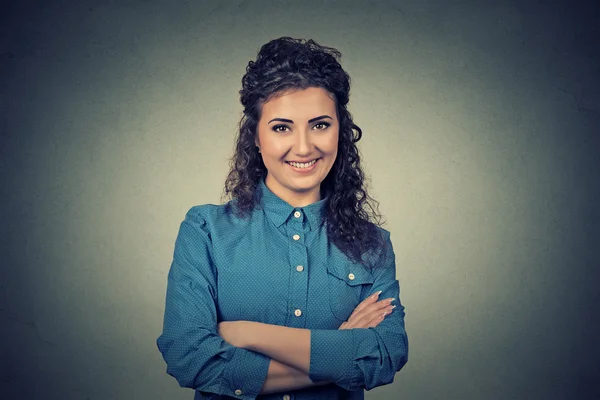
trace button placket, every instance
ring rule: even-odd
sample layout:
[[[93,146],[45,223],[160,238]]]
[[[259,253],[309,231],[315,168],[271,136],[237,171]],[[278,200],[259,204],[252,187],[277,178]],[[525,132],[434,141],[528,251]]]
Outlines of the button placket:
[[[306,238],[306,231],[303,224],[303,213],[299,210],[295,210],[290,218],[286,221],[286,230],[291,238],[289,259],[290,263],[290,285],[288,305],[289,314],[287,326],[293,327],[304,328],[306,324],[306,312],[308,285],[308,275],[305,270],[307,263],[307,249],[305,244]]]

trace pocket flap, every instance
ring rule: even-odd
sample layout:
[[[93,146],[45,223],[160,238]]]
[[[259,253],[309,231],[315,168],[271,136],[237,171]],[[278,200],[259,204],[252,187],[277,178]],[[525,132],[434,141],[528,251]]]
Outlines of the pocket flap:
[[[365,269],[365,267],[360,264],[351,263],[350,261],[345,263],[334,263],[327,265],[327,269],[328,273],[341,280],[345,281],[348,285],[353,286],[368,284],[372,284],[374,280],[372,273]]]

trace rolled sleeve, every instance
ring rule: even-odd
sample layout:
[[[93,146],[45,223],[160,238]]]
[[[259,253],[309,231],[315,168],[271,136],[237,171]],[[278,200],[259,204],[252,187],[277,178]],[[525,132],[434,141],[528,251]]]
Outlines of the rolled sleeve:
[[[222,394],[227,394],[242,399],[255,399],[259,393],[266,379],[270,359],[262,354],[239,348],[234,348],[233,357],[227,364],[224,373],[223,385],[221,389]]]
[[[216,282],[216,273],[212,260],[210,231],[201,215],[199,206],[190,210],[181,225],[175,245],[174,257],[168,276],[163,332],[157,340],[157,345],[167,365],[167,373],[176,378],[180,385],[200,391],[248,400],[256,398],[266,378],[270,359],[262,354],[235,347],[224,341],[218,334],[216,304],[217,297]]]
[[[323,330],[315,329],[311,331],[311,337],[309,377],[313,382],[325,381],[338,382],[342,382],[348,378],[352,372],[355,355],[354,336],[353,330]]]
[[[376,328],[325,331],[315,330],[311,331],[311,360],[309,377],[313,380],[328,380],[347,390],[370,389],[393,382],[395,374],[405,365],[408,359],[408,341],[404,321],[405,312],[400,300],[400,288],[396,278],[395,257],[388,231],[384,231],[387,246],[379,258],[378,265],[373,269],[374,281],[370,294],[381,290],[380,299],[395,298],[396,307]]]

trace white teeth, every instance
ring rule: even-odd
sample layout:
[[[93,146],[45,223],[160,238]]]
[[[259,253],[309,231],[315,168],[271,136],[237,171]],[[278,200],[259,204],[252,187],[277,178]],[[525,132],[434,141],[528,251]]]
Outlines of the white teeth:
[[[314,160],[308,163],[304,163],[288,162],[291,165],[297,168],[307,168],[311,166],[316,163],[317,160]]]

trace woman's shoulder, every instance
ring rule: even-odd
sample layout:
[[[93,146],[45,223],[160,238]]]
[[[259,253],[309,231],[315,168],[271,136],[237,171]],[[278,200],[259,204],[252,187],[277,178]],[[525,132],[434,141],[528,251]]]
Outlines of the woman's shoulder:
[[[376,252],[385,249],[391,242],[390,235],[391,235],[390,231],[384,228],[380,225],[370,222],[370,223],[375,230],[370,232],[374,232],[377,237],[377,241],[379,245],[374,247],[372,250]]]
[[[383,261],[390,257],[394,257],[394,252],[393,247],[390,236],[390,231],[384,228],[379,225],[374,224],[376,228],[377,232],[379,236],[378,245],[366,252],[365,256],[368,265],[372,268],[385,262]]]
[[[231,206],[230,202],[222,204],[207,204],[195,205],[190,208],[185,215],[185,219],[198,220],[202,220],[209,224],[223,219],[223,218],[231,216],[232,212]]]
[[[188,222],[198,224],[208,230],[219,229],[219,230],[228,229],[235,227],[239,228],[240,224],[244,224],[247,219],[239,216],[234,210],[234,205],[232,201],[222,204],[205,204],[192,206],[185,215],[185,222]]]
[[[376,229],[377,227],[378,232],[385,240],[389,240],[390,236],[390,231],[386,229],[379,225],[376,225],[375,223]]]

